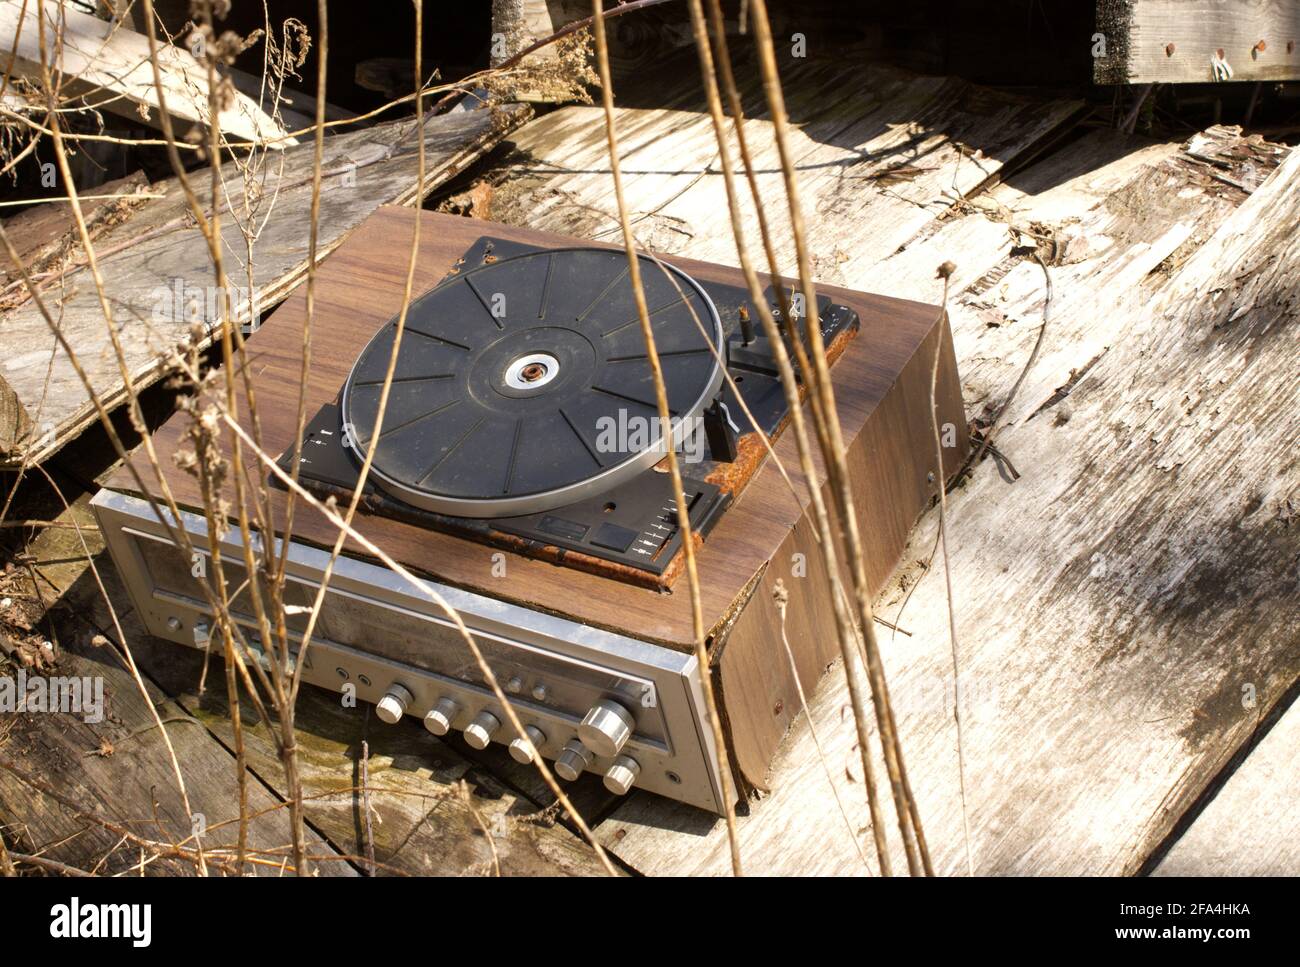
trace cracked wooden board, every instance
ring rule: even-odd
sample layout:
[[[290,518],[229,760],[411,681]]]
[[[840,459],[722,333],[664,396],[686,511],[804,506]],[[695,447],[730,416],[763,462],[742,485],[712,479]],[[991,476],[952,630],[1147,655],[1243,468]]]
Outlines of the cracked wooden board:
[[[43,273],[81,253],[71,206],[64,196],[54,193],[59,200],[35,205],[4,220],[3,226],[29,275]],[[135,197],[149,191],[148,182],[143,173],[138,171],[131,175],[96,186],[92,194],[99,197],[82,201],[83,214],[92,242],[103,235],[109,228],[129,218],[133,210],[147,202],[148,198]],[[1,299],[26,298],[26,290],[10,291],[22,286],[21,275],[11,261],[5,258],[0,266],[0,284],[5,287]]]
[[[783,54],[781,68],[793,129],[790,133],[819,281],[881,291],[869,277],[848,274],[842,265],[852,258],[869,264],[885,259],[964,194],[970,193],[1071,123],[1081,111],[1079,102],[1034,100],[996,92],[953,78],[916,76],[900,70],[855,60],[791,59]],[[685,78],[663,94],[661,109],[619,108],[616,114],[627,202],[639,243],[655,251],[730,265],[737,261],[712,125],[700,101],[698,67],[692,58],[676,61],[675,76]],[[582,237],[617,240],[617,216],[599,107],[573,106],[553,112],[523,127],[512,140],[519,152],[496,180],[490,214],[484,217]],[[747,114],[745,128],[762,194],[783,212],[780,166],[752,68],[737,68]],[[793,266],[793,247],[786,217],[770,218],[782,268]],[[741,185],[747,224],[755,224],[748,191]]]
[[[1292,705],[1274,724],[1153,870],[1154,876],[1293,876],[1300,867],[1300,761],[1295,754],[1300,747],[1300,706]]]
[[[206,241],[188,221],[186,204],[175,178],[154,187],[165,195],[99,239],[100,265],[133,386],[138,390],[161,376],[163,358],[191,328],[190,306],[212,333],[218,305]],[[383,204],[406,204],[425,195],[485,152],[528,114],[527,109],[510,107],[500,111],[467,112],[430,118],[425,124],[426,180],[417,191],[417,148],[410,119],[329,138],[325,141],[318,260],[333,250],[374,210]],[[306,277],[313,151],[307,143],[268,160],[258,220],[265,220],[253,249],[254,273],[250,284],[244,235],[229,212],[222,219],[222,234],[236,322],[244,322],[272,307]],[[0,317],[0,335],[6,344],[27,348],[0,361],[0,374],[26,412],[31,430],[0,456],[0,468],[43,460],[97,418],[85,389],[36,308],[30,301]],[[43,296],[104,402],[112,408],[125,398],[125,388],[90,274],[84,269],[54,281]],[[242,179],[232,161],[221,170],[226,192],[242,193]],[[210,175],[194,171],[190,180],[206,206],[210,197]],[[0,440],[19,437],[17,432],[0,430]]]
[[[1293,154],[1254,195],[1221,193],[1176,159],[1177,147],[1149,146],[1111,152],[1111,163],[1079,175],[1068,148],[995,196],[1031,219],[1038,204],[1060,222],[1075,218],[1088,238],[1111,232],[1115,243],[1053,271],[1057,300],[1041,357],[1013,405],[998,443],[1023,475],[1009,486],[987,461],[949,501],[952,561],[959,638],[966,772],[974,867],[978,873],[1134,873],[1254,728],[1258,711],[1240,705],[1242,685],[1252,685],[1260,709],[1268,709],[1300,675],[1294,529],[1300,471],[1294,449],[1300,401],[1293,374],[1300,328],[1293,296],[1300,260],[1286,240],[1300,212],[1300,154]],[[919,567],[934,546],[934,513],[915,534],[897,588],[884,596],[883,617],[897,619],[908,634],[884,635],[884,655],[911,777],[938,872],[966,871],[951,698],[953,682],[942,574]],[[1042,271],[1022,258],[1011,270],[1025,273],[1021,295],[959,312],[964,299],[988,295],[981,282],[1011,249],[1005,226],[973,213],[933,231],[880,267],[877,276],[896,294],[934,300],[940,284],[925,275],[947,257],[961,262],[952,305],[960,371],[983,388],[970,403],[999,405],[1026,358],[1041,317]],[[862,873],[803,718],[774,766],[774,791],[740,819],[741,845],[750,873]],[[725,873],[729,868],[725,830],[709,816],[637,795],[600,827],[602,840],[643,873]],[[824,680],[811,705],[831,772],[869,855],[869,821],[857,772],[846,687],[838,670]],[[1127,186],[1162,192],[1185,207],[1136,220],[1124,206],[1107,207]],[[904,583],[913,595],[898,617]]]

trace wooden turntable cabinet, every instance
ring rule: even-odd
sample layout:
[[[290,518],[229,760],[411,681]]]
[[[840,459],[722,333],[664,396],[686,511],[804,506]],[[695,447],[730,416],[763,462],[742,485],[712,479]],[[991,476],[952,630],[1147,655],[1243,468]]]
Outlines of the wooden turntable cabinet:
[[[611,457],[592,444],[591,415],[651,411],[635,325],[629,331],[622,250],[497,224],[400,208],[382,208],[326,260],[318,272],[303,481],[318,493],[347,493],[349,456],[374,433],[372,400],[402,298],[414,219],[422,222],[414,302],[359,530],[457,606],[540,751],[564,778],[595,770],[619,793],[635,786],[720,812],[722,786],[702,700],[702,674],[717,688],[732,763],[743,788],[767,788],[767,766],[799,707],[772,593],[778,579],[788,589],[787,630],[804,687],[810,690],[839,652],[829,592],[787,419],[752,333],[742,333],[743,278],[738,269],[673,258],[672,288],[649,298],[676,417],[698,421],[702,459],[683,468],[701,542],[698,557],[710,668],[695,667],[690,606],[664,475],[638,443]],[[936,307],[820,285],[818,291],[870,580],[879,589],[899,559],[910,529],[966,455],[965,420],[951,339]],[[358,547],[348,546],[329,589],[304,676],[335,691],[349,684],[387,720],[415,717],[437,736],[458,729],[471,744],[505,743],[526,758],[462,642],[436,607]],[[210,620],[189,568],[123,468],[94,501],[109,547],[152,634],[194,647]],[[248,363],[266,448],[292,459],[305,293],[299,289],[248,342]],[[337,531],[300,501],[291,539],[289,599],[308,601]],[[796,499],[708,362],[719,350],[797,487]],[[937,413],[958,435],[937,474],[929,406],[931,365],[939,345]],[[182,509],[202,508],[196,479],[169,466],[169,483]],[[160,454],[181,449],[186,417],[178,414],[155,434]],[[227,535],[226,567],[239,571],[238,527]],[[202,513],[185,514],[184,525],[207,547]],[[493,286],[508,291],[510,308],[494,315]],[[274,512],[283,516],[285,494],[274,492]]]

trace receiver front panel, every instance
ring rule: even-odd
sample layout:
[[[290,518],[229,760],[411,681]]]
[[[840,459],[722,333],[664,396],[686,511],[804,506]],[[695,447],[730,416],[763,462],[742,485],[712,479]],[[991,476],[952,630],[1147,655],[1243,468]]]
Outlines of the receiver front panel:
[[[509,743],[515,736],[468,645],[437,599],[441,598],[459,614],[523,724],[537,728],[545,738],[537,743],[540,754],[553,761],[576,735],[580,721],[598,702],[613,701],[629,712],[636,723],[619,755],[630,756],[641,766],[634,785],[716,812],[720,810],[721,796],[712,737],[705,720],[695,657],[423,579],[415,586],[388,568],[343,557],[336,564],[307,653],[302,678],[312,683],[376,704],[397,685],[410,695],[404,714],[418,722],[443,699],[456,703],[450,727],[461,731],[485,711],[503,723],[491,741]],[[111,552],[150,634],[193,647],[206,647],[213,619],[200,582],[212,574],[204,518],[184,512],[181,519],[195,549],[197,560],[187,560],[147,501],[104,490],[92,502]],[[329,555],[320,549],[290,543],[285,594],[291,639],[299,641]],[[255,625],[238,529],[232,529],[222,547],[221,560],[228,587],[244,589],[232,600],[231,613],[255,645]],[[604,775],[615,759],[593,755],[587,770]]]

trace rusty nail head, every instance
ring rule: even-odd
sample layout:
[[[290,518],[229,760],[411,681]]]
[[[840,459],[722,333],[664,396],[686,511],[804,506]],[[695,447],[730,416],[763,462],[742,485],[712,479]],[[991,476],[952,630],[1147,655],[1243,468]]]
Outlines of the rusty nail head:
[[[1172,57],[1176,51],[1176,46],[1172,41],[1166,45],[1165,50],[1167,56]]]
[[[784,708],[784,703],[782,699],[778,699],[775,704],[773,710],[774,715],[780,715]]]
[[[1261,52],[1265,51],[1267,47],[1266,41],[1262,39],[1257,42],[1254,49]]]

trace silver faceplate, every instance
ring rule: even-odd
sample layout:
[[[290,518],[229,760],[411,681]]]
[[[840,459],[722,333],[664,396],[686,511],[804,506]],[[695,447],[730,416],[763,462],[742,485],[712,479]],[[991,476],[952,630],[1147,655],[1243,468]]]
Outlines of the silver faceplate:
[[[539,752],[552,761],[575,732],[585,712],[602,699],[616,700],[633,714],[637,726],[623,751],[642,765],[635,786],[714,812],[721,812],[722,797],[714,741],[706,720],[696,657],[432,581],[419,581],[419,588],[386,567],[342,557],[337,562],[306,659],[302,678],[313,684],[376,703],[394,683],[405,687],[413,697],[406,714],[418,724],[440,698],[449,697],[460,706],[452,726],[460,731],[482,710],[494,711],[505,724],[497,702],[464,640],[430,593],[437,593],[460,615],[524,725],[535,725],[547,737]],[[186,561],[148,501],[104,489],[91,501],[105,539],[134,605],[152,635],[192,647],[204,647],[212,616],[195,575],[210,573],[206,520],[184,512],[181,521],[202,561]],[[286,604],[311,603],[329,557],[325,551],[292,541],[288,550]],[[229,586],[239,586],[244,576],[242,542],[237,527],[223,541],[221,558]],[[240,596],[231,605],[237,621],[252,629],[252,613]],[[596,757],[588,770],[602,775],[614,760]],[[305,614],[288,616],[292,638],[303,625]],[[506,743],[515,737],[506,723],[492,741]]]

